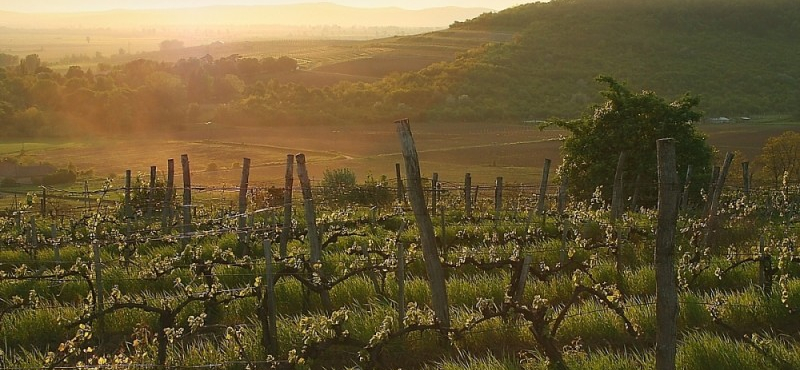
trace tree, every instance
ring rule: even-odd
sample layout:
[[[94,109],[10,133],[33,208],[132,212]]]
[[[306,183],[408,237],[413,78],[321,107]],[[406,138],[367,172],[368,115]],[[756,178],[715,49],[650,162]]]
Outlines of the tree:
[[[759,159],[764,168],[765,175],[774,187],[779,187],[782,183],[785,172],[787,176],[787,181],[792,182],[800,181],[800,133],[792,131],[787,131],[779,135],[768,139],[760,154]]]
[[[567,129],[573,134],[564,141],[562,148],[564,159],[560,173],[569,179],[570,193],[580,199],[588,199],[597,187],[602,186],[603,199],[610,199],[618,159],[621,152],[628,153],[624,168],[626,185],[624,191],[626,198],[633,194],[634,187],[638,185],[640,204],[654,204],[656,197],[656,139],[671,137],[676,140],[678,170],[683,172],[690,163],[693,167],[692,184],[698,186],[707,180],[710,172],[712,157],[712,149],[706,142],[704,136],[696,131],[693,123],[702,116],[692,109],[699,103],[696,98],[686,95],[670,104],[650,90],[635,94],[609,76],[600,76],[596,80],[608,85],[608,89],[601,92],[607,101],[599,105],[592,105],[587,114],[578,119],[570,120],[554,119],[547,122],[545,126],[554,125]]]
[[[174,39],[170,39],[168,40],[163,40],[159,45],[159,50],[161,51],[165,51],[183,49],[184,45],[183,41],[178,40]]]

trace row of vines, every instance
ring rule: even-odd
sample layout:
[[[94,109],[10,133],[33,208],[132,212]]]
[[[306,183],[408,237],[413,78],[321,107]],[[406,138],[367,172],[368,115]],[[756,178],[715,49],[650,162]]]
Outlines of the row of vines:
[[[235,211],[231,199],[195,199],[196,205],[161,193],[174,189],[142,186],[141,191],[162,191],[154,203],[112,196],[117,190],[110,185],[91,194],[93,202],[81,213],[67,218],[24,218],[35,204],[0,217],[0,369],[188,369],[419,368],[628,369],[653,368],[656,332],[654,252],[657,211],[648,208],[628,209],[612,218],[612,206],[598,197],[585,201],[558,202],[554,196],[539,208],[534,189],[522,188],[499,208],[492,197],[465,197],[468,188],[432,189],[427,198],[436,198],[435,217],[436,245],[446,278],[449,323],[434,314],[417,223],[403,200],[366,206],[329,202],[314,208],[313,198],[293,199],[288,224],[279,216],[286,205],[268,201],[267,189],[249,189],[249,203]],[[741,368],[800,369],[800,254],[797,250],[800,189],[788,185],[781,189],[726,189],[715,212],[716,231],[712,242],[707,238],[709,217],[703,203],[687,207],[679,214],[676,255],[679,296],[679,368]],[[387,184],[377,183],[375,194],[395,193]]]

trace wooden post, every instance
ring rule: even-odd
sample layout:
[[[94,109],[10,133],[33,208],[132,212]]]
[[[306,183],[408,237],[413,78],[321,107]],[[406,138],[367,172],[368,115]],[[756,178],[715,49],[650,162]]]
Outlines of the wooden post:
[[[656,332],[656,370],[675,370],[676,366],[677,320],[678,310],[676,276],[674,265],[676,224],[677,224],[677,203],[679,191],[676,168],[675,143],[674,139],[661,139],[657,141],[659,190],[658,203],[658,219],[656,239],[655,264],[657,289],[656,308],[657,327]]]
[[[445,208],[443,205],[440,209],[440,217],[441,237],[440,237],[442,249],[441,250],[441,254],[443,258],[446,256],[448,249],[447,244],[446,223],[445,212]]]
[[[95,274],[95,291],[97,295],[95,298],[96,300],[95,312],[101,312],[104,308],[104,291],[102,275],[102,265],[100,253],[100,247],[97,241],[92,241],[93,253],[93,266]],[[98,319],[97,338],[101,340],[104,333],[104,316],[100,316]]]
[[[719,201],[731,163],[734,157],[734,153],[728,152],[714,187],[714,191],[710,199],[710,205],[707,217],[707,228],[703,243],[706,246],[713,244],[717,226],[717,216],[719,205]]]
[[[36,219],[35,215],[32,215],[29,220],[30,230],[29,242],[32,247],[33,247],[34,255],[34,259],[36,259],[36,253],[38,245],[38,238],[37,234],[38,234],[37,228]]]
[[[155,204],[155,194],[157,166],[150,166],[150,178],[148,191],[147,218],[150,219],[153,217]]]
[[[750,188],[751,184],[750,181],[749,166],[749,162],[745,161],[746,162],[742,162],[742,167],[743,185],[743,189],[745,196],[749,197],[750,193]]]
[[[174,159],[170,158],[168,161],[168,166],[166,188],[164,203],[162,207],[162,234],[170,234],[171,232],[173,213],[173,205],[172,207],[174,192],[174,172],[175,168]]]
[[[685,211],[688,207],[689,193],[689,189],[691,184],[691,180],[693,168],[691,164],[687,165],[686,177],[685,175],[683,190],[681,198],[681,209]]]
[[[711,207],[712,199],[715,192],[717,180],[718,180],[720,172],[720,166],[714,166],[713,169],[710,183],[708,187],[707,200],[704,209],[704,214],[707,215]]]
[[[544,162],[542,175],[541,182],[539,190],[537,208],[537,213],[541,215],[545,215],[545,206],[547,189],[549,178],[549,174],[551,163],[551,159],[545,159]]]
[[[532,255],[526,255],[523,260],[523,262],[518,276],[513,297],[513,301],[518,303],[522,300],[529,272],[530,266],[532,262]]]
[[[264,295],[266,305],[265,306],[266,312],[262,314],[262,344],[268,355],[277,356],[278,352],[277,319],[277,306],[275,294],[275,283],[273,263],[273,256],[271,248],[271,242],[266,238],[263,243],[264,253],[266,266],[264,280],[265,287],[266,291]]]
[[[495,211],[498,216],[503,209],[503,177],[497,177],[495,187],[495,196],[494,200],[495,206]]]
[[[558,199],[557,212],[562,216],[566,208],[568,188],[568,179],[566,175],[562,173],[561,183],[559,187],[558,194]]]
[[[402,330],[404,326],[404,320],[406,316],[405,287],[405,245],[400,239],[400,235],[399,231],[396,242],[397,252],[396,251],[397,265],[396,277],[398,289],[397,296],[397,306],[399,321],[399,326]]]
[[[626,290],[623,274],[624,267],[622,261],[622,255],[621,251],[622,245],[622,234],[617,224],[618,220],[622,215],[624,208],[624,201],[623,180],[624,168],[627,157],[627,152],[623,151],[619,155],[613,188],[610,221],[616,238],[614,251],[615,263],[616,281],[618,289],[624,294]]]
[[[424,260],[432,295],[433,309],[439,324],[446,328],[450,327],[449,309],[444,272],[436,246],[434,230],[425,202],[420,173],[418,156],[408,120],[404,119],[395,122],[400,141],[405,163],[409,195],[411,204],[420,234],[420,240],[423,251]]]
[[[51,235],[53,246],[54,261],[57,263],[61,263],[60,254],[60,248],[58,238],[58,233],[57,226],[55,223],[51,224]]]
[[[287,246],[292,226],[292,194],[294,165],[294,155],[288,153],[286,162],[285,181],[283,199],[284,206],[283,215],[283,221],[281,230],[279,254],[281,258],[286,258],[287,254]]]
[[[396,163],[395,165],[397,184],[397,201],[402,204],[406,204],[405,193],[405,192],[401,175],[400,163]]]
[[[471,181],[471,174],[466,172],[464,183],[464,188],[465,210],[465,215],[467,219],[471,219],[472,215]]]
[[[85,180],[84,183],[84,206],[87,211],[88,211],[90,204],[90,198],[89,193],[88,180]]]
[[[305,155],[301,153],[295,156],[297,164],[297,170],[304,201],[304,211],[307,228],[307,237],[311,246],[310,255],[310,262],[314,265],[322,262],[322,253],[321,242],[316,223],[315,210],[311,188],[311,182],[307,171]],[[326,311],[332,312],[332,304],[327,290],[322,290],[320,294],[323,305]],[[320,270],[319,275],[324,280],[323,272]]]
[[[191,185],[190,166],[189,159],[187,154],[181,154],[181,160],[183,175],[183,228],[182,233],[185,233],[184,238],[187,238],[192,231],[192,194]],[[184,243],[188,240],[184,239]]]
[[[124,201],[124,218],[129,219],[133,217],[133,211],[131,201],[132,172],[129,168],[125,173],[125,178]]]
[[[433,176],[431,182],[431,215],[436,215],[437,210],[438,190],[437,192],[438,184],[438,173],[433,173]]]
[[[41,215],[42,217],[46,217],[47,213],[47,189],[43,187],[42,186],[41,205]]]
[[[561,183],[559,187],[558,200],[558,212],[562,228],[562,236],[560,256],[560,262],[565,264],[568,255],[567,250],[568,228],[568,219],[565,213],[567,200],[568,184],[568,178],[566,174],[562,173]]]
[[[627,157],[627,153],[623,151],[619,154],[618,162],[615,174],[613,189],[611,211],[611,218],[612,224],[621,217],[624,207],[624,201],[623,180],[624,168]]]
[[[247,194],[249,182],[250,166],[251,159],[247,158],[243,158],[242,171],[239,190],[238,201],[238,250],[239,248],[238,255],[241,256],[246,254],[248,240],[247,239],[248,234],[247,231]]]

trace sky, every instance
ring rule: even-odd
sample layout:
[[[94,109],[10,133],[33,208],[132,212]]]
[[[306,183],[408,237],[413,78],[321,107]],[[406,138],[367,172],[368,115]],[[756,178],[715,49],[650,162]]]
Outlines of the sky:
[[[470,7],[476,7],[500,10],[531,1],[519,0],[0,0],[0,11],[7,11],[31,13],[38,12],[67,12],[100,11],[114,9],[150,9],[191,7],[215,5],[269,5],[316,2],[330,2],[342,5],[357,7],[397,7],[407,9],[418,9],[449,6]]]

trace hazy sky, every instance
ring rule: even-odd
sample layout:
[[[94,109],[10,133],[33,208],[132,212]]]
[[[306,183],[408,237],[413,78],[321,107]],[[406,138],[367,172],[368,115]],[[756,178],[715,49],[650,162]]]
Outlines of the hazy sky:
[[[417,9],[446,6],[479,7],[500,10],[516,5],[534,1],[516,0],[0,0],[0,10],[22,12],[70,12],[93,11],[117,9],[175,8],[214,5],[237,5],[280,4],[320,2],[330,2],[348,6],[363,7],[385,7],[390,6],[408,9]]]

